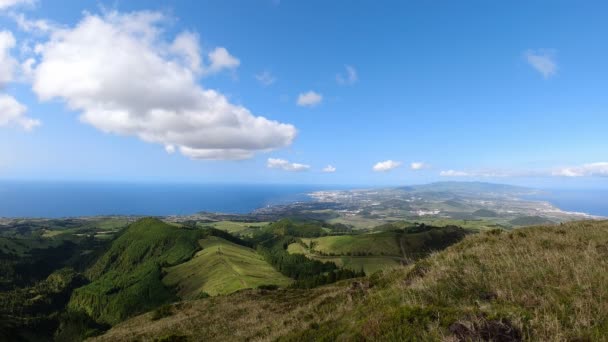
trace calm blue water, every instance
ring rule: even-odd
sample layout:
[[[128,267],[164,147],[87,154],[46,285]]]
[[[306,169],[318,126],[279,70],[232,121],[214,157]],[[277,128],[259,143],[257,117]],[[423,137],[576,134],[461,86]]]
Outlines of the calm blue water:
[[[545,190],[543,194],[531,196],[526,196],[527,199],[547,201],[559,208],[566,211],[570,211],[583,212],[589,214],[608,217],[608,189],[594,190],[555,190]]]
[[[255,209],[271,205],[310,200],[306,193],[317,190],[337,189],[337,187],[278,185],[204,185],[172,184],[168,185],[152,184],[100,183],[53,183],[31,182],[0,182],[0,217],[59,217],[105,215],[186,215],[202,211],[230,213],[247,213]]]
[[[0,217],[60,217],[106,215],[186,215],[202,211],[232,213],[245,213],[269,205],[282,204],[311,200],[306,194],[312,191],[335,189],[349,189],[343,186],[275,185],[166,184],[90,183],[0,182]],[[582,212],[602,216],[608,216],[608,189],[600,190],[545,190],[542,194],[526,197],[526,199],[548,201],[562,210]]]

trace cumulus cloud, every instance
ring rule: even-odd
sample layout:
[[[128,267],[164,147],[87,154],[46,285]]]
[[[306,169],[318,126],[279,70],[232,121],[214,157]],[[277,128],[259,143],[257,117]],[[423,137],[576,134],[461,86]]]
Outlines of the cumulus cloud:
[[[258,82],[264,86],[268,86],[271,85],[276,82],[276,77],[272,75],[273,74],[269,71],[266,70],[262,72],[255,75],[254,76]]]
[[[335,167],[331,165],[327,165],[326,167],[322,169],[322,172],[327,173],[332,173],[336,172],[336,168]]]
[[[73,27],[54,31],[47,42],[37,47],[41,59],[33,70],[33,89],[41,100],[61,99],[73,110],[81,112],[80,120],[106,133],[135,136],[146,142],[162,144],[168,152],[177,150],[192,159],[243,159],[252,157],[255,152],[272,150],[290,145],[297,134],[295,127],[252,114],[247,108],[230,103],[227,98],[215,90],[205,89],[198,84],[197,76],[235,68],[241,63],[223,47],[216,48],[208,55],[210,63],[202,63],[197,35],[187,32],[181,33],[171,41],[167,41],[161,27],[165,17],[157,12],[121,13],[114,11],[101,15],[85,14],[82,20]]]
[[[4,126],[14,124],[19,126],[28,131],[39,125],[40,125],[40,121],[29,118],[25,116],[27,109],[24,105],[20,104],[16,99],[11,96],[4,94],[0,94],[0,126]]]
[[[353,66],[345,65],[346,73],[344,74],[337,74],[336,76],[336,80],[338,84],[345,85],[351,85],[357,82],[358,80],[358,75],[356,70]]]
[[[524,55],[528,63],[537,71],[542,74],[545,79],[549,78],[557,73],[557,63],[555,59],[555,50],[540,49],[542,50],[529,50],[524,53]]]
[[[595,176],[604,177],[608,177],[608,162],[598,162],[594,163],[590,163],[579,166],[574,167],[570,167],[560,168],[553,171],[552,175],[556,176],[573,177]]]
[[[423,162],[412,162],[410,165],[410,169],[413,170],[421,170],[429,167],[429,165]]]
[[[313,91],[307,91],[309,92],[299,94],[297,101],[297,105],[302,106],[309,107],[313,107],[321,103],[323,98],[323,96]]]
[[[4,10],[9,8],[12,7],[20,5],[30,5],[34,3],[34,0],[0,0],[0,10]]]
[[[206,71],[209,73],[216,73],[221,71],[225,69],[230,70],[237,68],[240,64],[240,60],[230,54],[226,48],[222,47],[218,47],[211,51],[208,55],[209,59],[211,63]]]
[[[218,47],[207,54],[209,65],[204,65],[201,56],[201,52],[199,38],[197,34],[190,32],[182,32],[175,38],[170,47],[170,51],[182,57],[186,65],[196,74],[208,75],[218,73],[225,70],[235,70],[240,64],[240,60],[232,55],[223,47]]]
[[[291,163],[287,160],[274,158],[269,158],[267,161],[267,168],[280,169],[287,171],[295,172],[302,171],[306,171],[310,169],[309,165],[297,163]]]
[[[19,66],[18,62],[11,56],[10,52],[14,47],[16,43],[15,39],[11,32],[7,31],[0,31],[0,126],[17,125],[28,131],[41,124],[38,120],[31,119],[25,116],[27,107],[20,103],[13,97],[3,93],[5,86],[14,80],[16,68]]]
[[[398,167],[403,163],[397,161],[389,160],[388,160],[376,163],[373,167],[373,171],[380,172],[384,172],[389,171]]]

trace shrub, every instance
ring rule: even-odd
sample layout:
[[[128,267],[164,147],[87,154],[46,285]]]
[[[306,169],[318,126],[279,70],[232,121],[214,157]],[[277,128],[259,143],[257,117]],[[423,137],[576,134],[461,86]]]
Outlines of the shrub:
[[[154,310],[152,315],[151,320],[155,321],[172,315],[173,313],[172,306],[168,304],[160,307],[155,310]]]

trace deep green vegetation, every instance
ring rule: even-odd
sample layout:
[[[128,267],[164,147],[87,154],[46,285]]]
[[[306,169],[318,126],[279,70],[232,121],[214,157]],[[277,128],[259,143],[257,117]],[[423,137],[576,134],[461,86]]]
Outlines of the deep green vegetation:
[[[174,292],[162,283],[162,268],[176,265],[190,259],[199,248],[198,241],[203,235],[201,230],[175,227],[156,219],[149,218],[140,220],[130,226],[114,241],[109,249],[86,273],[91,283],[74,291],[68,306],[70,310],[84,312],[98,322],[114,324],[134,314],[149,310],[177,299]]]
[[[20,288],[5,292],[0,292],[0,340],[5,341],[34,340],[43,340],[53,335],[58,326],[59,318],[59,312],[64,308],[68,301],[72,290],[85,284],[87,280],[72,269],[64,268],[54,272],[45,279],[30,287]]]
[[[463,241],[402,268],[307,290],[291,289],[272,291],[249,290],[228,295],[183,303],[173,307],[172,315],[153,322],[150,313],[139,316],[120,324],[98,339],[102,341],[125,341],[154,338],[168,333],[194,340],[234,341],[240,340],[319,341],[392,341],[396,340],[439,341],[604,341],[608,335],[608,304],[603,298],[608,298],[608,222],[586,221],[553,226],[532,227],[510,231],[495,230],[467,236]]]

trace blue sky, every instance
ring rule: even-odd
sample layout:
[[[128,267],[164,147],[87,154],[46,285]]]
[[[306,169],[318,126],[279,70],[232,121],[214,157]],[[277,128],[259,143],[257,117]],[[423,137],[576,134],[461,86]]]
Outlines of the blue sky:
[[[605,187],[608,174],[608,115],[607,23],[605,16],[608,6],[605,2],[538,1],[504,2],[472,1],[251,1],[177,1],[169,3],[158,1],[38,1],[0,0],[0,31],[11,35],[15,44],[3,43],[14,66],[10,78],[0,76],[0,97],[10,97],[28,109],[3,121],[0,112],[0,179],[57,180],[92,180],[385,185],[450,180],[479,180],[551,187]],[[139,63],[131,45],[136,44],[163,63]],[[102,77],[104,89],[92,87]],[[211,89],[215,95],[200,95]]]

